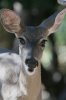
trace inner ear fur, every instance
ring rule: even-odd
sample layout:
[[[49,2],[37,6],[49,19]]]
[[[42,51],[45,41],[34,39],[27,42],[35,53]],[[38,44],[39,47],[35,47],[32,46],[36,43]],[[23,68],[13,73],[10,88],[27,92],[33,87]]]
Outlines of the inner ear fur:
[[[49,33],[50,34],[56,32],[58,28],[62,22],[63,19],[66,13],[66,9],[63,9],[62,11],[58,13],[55,19],[54,23],[50,29],[48,29]]]
[[[53,33],[56,32],[62,22],[63,19],[65,14],[66,14],[66,9],[63,9],[63,10],[59,12],[60,11],[58,11],[52,15],[40,24],[39,26],[47,30],[46,35],[47,36],[48,36]]]
[[[4,28],[7,32],[14,33],[17,35],[19,35],[21,28],[22,30],[21,24],[21,20],[19,16],[13,11],[8,9],[1,9],[0,12],[0,20]]]

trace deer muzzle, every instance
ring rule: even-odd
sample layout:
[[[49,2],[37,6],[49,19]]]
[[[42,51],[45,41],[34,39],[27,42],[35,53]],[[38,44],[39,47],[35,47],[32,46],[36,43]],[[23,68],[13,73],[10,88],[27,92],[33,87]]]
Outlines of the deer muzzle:
[[[34,68],[36,68],[38,65],[38,61],[36,59],[32,58],[28,59],[27,58],[25,62],[28,67],[28,70],[31,72],[33,72]]]

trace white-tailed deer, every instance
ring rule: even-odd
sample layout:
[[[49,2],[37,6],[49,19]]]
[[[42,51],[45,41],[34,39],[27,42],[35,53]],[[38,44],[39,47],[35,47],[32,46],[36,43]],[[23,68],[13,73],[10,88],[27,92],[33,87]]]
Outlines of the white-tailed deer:
[[[62,10],[58,15],[57,13],[51,16],[46,20],[42,22],[39,26],[33,27],[35,26],[24,26],[24,25],[20,18],[14,11],[8,9],[4,9],[0,10],[0,20],[4,28],[7,32],[14,33],[19,42],[19,55],[15,54],[16,53],[8,52],[7,49],[5,53],[0,52],[0,78],[1,88],[0,88],[2,99],[0,99],[1,100],[42,100],[41,95],[42,91],[41,86],[41,70],[40,61],[42,54],[43,51],[45,46],[45,42],[50,34],[55,32],[61,23],[63,18],[66,13],[66,9]]]

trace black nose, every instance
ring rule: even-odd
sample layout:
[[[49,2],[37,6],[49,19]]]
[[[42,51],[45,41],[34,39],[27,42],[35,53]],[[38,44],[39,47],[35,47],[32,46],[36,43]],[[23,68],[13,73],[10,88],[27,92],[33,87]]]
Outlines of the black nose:
[[[37,65],[38,67],[38,61],[36,59],[32,58],[28,59],[26,59],[25,63],[28,65],[29,69],[29,71],[33,71],[33,70]]]

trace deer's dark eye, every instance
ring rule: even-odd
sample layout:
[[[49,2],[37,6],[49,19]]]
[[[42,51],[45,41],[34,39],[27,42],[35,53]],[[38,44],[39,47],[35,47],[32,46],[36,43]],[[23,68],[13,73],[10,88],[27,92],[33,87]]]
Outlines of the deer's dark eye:
[[[25,45],[25,41],[26,42],[24,38],[19,38],[21,44],[24,45]]]
[[[48,40],[43,39],[42,41],[41,39],[40,45],[41,47],[45,47],[45,42]]]

